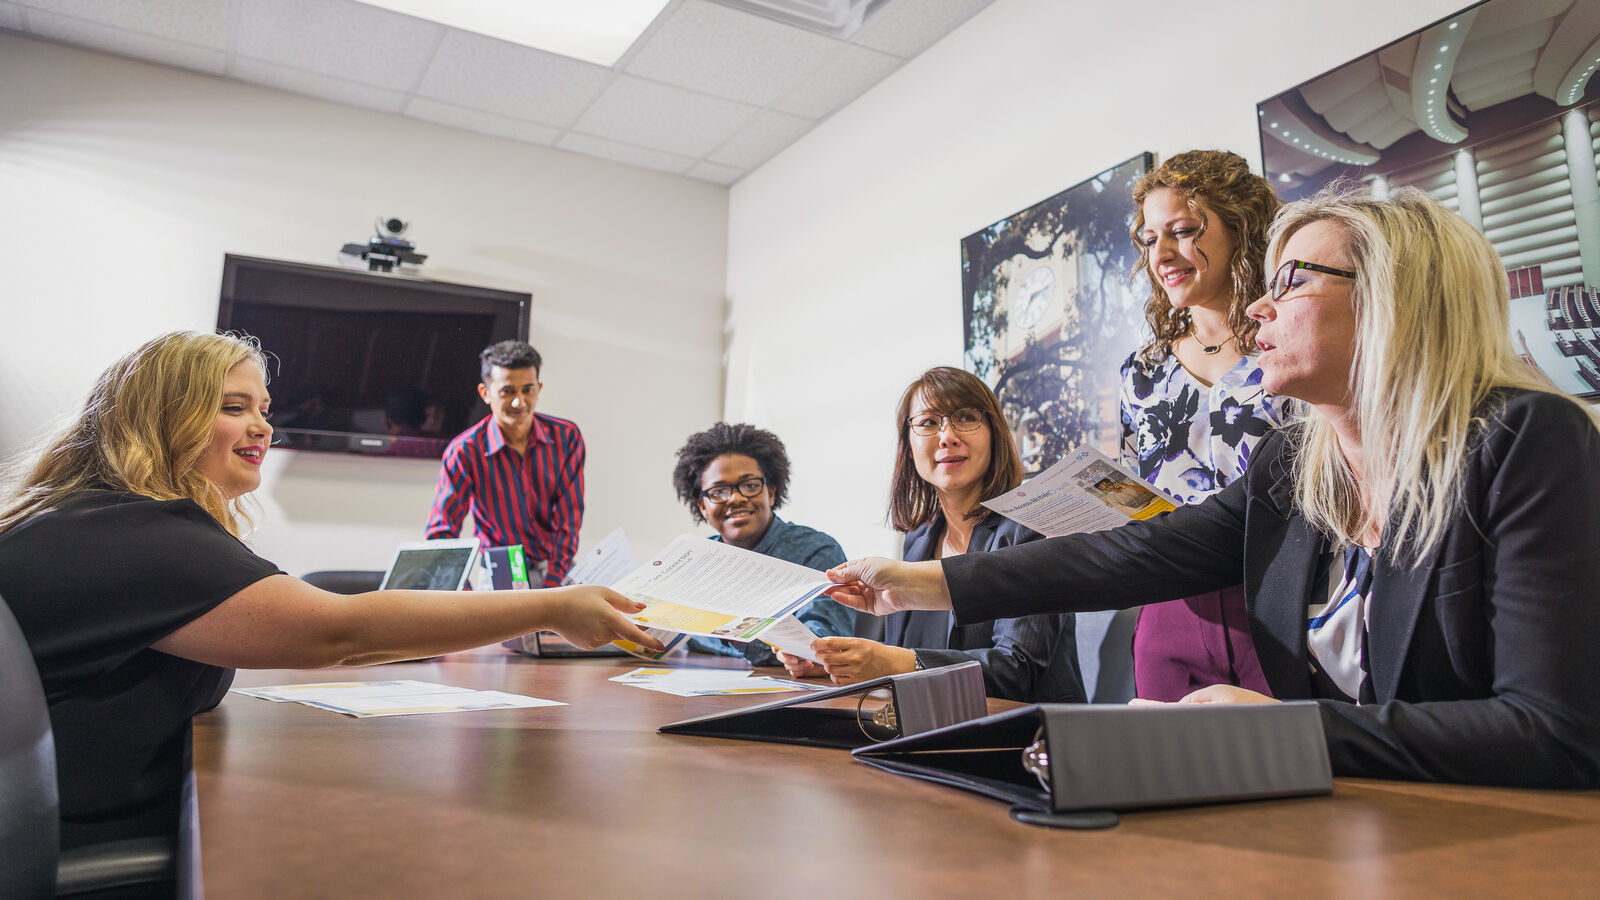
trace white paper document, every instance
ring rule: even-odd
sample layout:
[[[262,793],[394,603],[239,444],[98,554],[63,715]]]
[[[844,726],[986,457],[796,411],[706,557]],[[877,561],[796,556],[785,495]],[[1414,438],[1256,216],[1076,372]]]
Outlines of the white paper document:
[[[575,558],[564,579],[564,583],[610,586],[636,568],[638,563],[623,529],[618,527],[592,547],[585,550]]]
[[[1018,488],[982,503],[985,507],[1049,537],[1102,530],[1126,524],[1130,519],[1142,520],[1176,508],[1174,503],[1138,477],[1090,445],[1077,449],[1043,472],[1025,482]]]
[[[773,647],[785,653],[820,664],[820,660],[812,649],[810,644],[819,636],[792,613],[783,617],[762,633],[761,639]]]
[[[576,557],[564,579],[563,584],[581,584],[611,586],[638,567],[637,559],[623,529],[619,526],[599,542]],[[651,661],[660,660],[677,650],[681,652],[685,636],[679,633],[648,628],[644,631],[662,643],[665,649],[656,651],[630,641],[620,640],[612,643],[633,656]]]
[[[231,692],[276,702],[294,702],[355,717],[376,717],[492,709],[522,708],[561,705],[566,703],[494,691],[482,691],[412,680],[298,684],[250,688],[233,688]]]
[[[682,535],[628,576],[611,587],[646,606],[632,617],[641,624],[659,629],[738,641],[767,640],[774,629],[792,645],[785,650],[794,654],[797,637],[809,654],[809,638],[800,638],[792,626],[806,627],[796,619],[791,625],[783,620],[818,596],[831,584],[820,571],[694,535]]]
[[[813,685],[765,676],[755,676],[748,670],[717,668],[648,668],[642,667],[608,679],[613,682],[678,696],[735,695],[824,689],[832,686],[824,684]]]

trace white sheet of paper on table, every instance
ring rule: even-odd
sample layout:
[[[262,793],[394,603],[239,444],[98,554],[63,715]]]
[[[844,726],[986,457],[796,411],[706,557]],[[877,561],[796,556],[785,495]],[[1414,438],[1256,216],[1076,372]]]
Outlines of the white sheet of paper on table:
[[[232,692],[277,702],[294,702],[360,718],[466,711],[566,705],[562,702],[495,691],[485,691],[411,680],[391,680],[374,682],[344,682],[282,685],[253,688],[233,688]]]

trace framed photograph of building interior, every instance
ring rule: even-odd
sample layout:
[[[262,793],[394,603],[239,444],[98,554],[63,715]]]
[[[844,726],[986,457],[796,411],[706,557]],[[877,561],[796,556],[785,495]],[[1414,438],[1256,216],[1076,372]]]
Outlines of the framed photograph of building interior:
[[[995,389],[1012,428],[1027,471],[1035,474],[1086,442],[1115,457],[1122,438],[1117,394],[1119,364],[1138,346],[1145,331],[1143,311],[1149,288],[1145,280],[1129,278],[1139,257],[1129,233],[1134,210],[1131,193],[1134,182],[1153,165],[1153,155],[1143,153],[963,238],[961,243],[966,367]]]
[[[1305,197],[1338,178],[1365,180],[1379,196],[1400,184],[1421,188],[1482,230],[1499,253],[1509,274],[1512,340],[1517,351],[1560,388],[1587,398],[1600,398],[1600,191],[1596,177],[1600,122],[1600,0],[1486,0],[1259,104],[1258,115],[1265,173],[1285,199]]]

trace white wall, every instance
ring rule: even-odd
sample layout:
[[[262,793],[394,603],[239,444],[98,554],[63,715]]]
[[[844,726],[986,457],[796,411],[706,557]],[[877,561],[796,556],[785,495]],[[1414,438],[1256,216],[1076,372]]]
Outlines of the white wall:
[[[721,402],[727,191],[721,187],[0,33],[0,457],[9,460],[79,403],[95,376],[109,361],[163,330],[213,327],[225,252],[329,264],[343,242],[365,240],[377,214],[406,217],[433,278],[533,292],[532,340],[545,359],[542,410],[579,421],[588,441],[586,543],[624,524],[639,554],[650,552],[690,525],[670,490],[672,455],[687,434],[717,419]],[[267,463],[256,549],[293,574],[320,568],[383,568],[398,541],[417,539],[431,499],[438,463],[277,451]]]
[[[898,555],[899,541],[884,523],[894,444],[893,407],[905,385],[929,365],[962,364],[959,239],[1144,150],[1166,156],[1190,148],[1230,148],[1260,164],[1254,104],[1454,11],[1466,0],[1346,0],[1337,4],[1259,0],[1148,0],[1137,4],[1050,0],[1000,0],[731,189],[728,283],[732,332],[727,361],[726,416],[774,429],[788,444],[795,470],[788,517],[833,534],[851,555]]]

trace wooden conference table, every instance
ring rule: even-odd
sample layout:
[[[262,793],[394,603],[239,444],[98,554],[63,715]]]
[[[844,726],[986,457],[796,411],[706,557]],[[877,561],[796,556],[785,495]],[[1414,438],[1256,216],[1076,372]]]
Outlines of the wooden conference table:
[[[219,708],[196,719],[195,744],[204,885],[208,898],[749,897],[875,898],[1097,896],[1596,896],[1600,888],[1600,793],[1526,791],[1339,779],[1333,796],[1130,813],[1108,831],[1059,831],[1016,824],[1000,802],[870,769],[839,750],[655,734],[658,724],[769,698],[675,697],[606,681],[635,665],[625,660],[524,660],[494,647],[423,663],[340,670],[239,672],[236,685],[407,678],[563,700],[568,706],[359,720],[303,706],[230,695]]]

